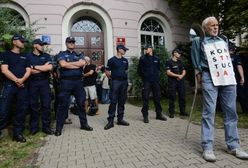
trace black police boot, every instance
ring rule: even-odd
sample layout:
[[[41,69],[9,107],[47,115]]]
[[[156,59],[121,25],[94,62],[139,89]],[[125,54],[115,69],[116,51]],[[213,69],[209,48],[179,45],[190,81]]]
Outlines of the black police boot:
[[[129,126],[130,124],[124,120],[122,119],[123,120],[119,120],[117,121],[117,125]]]
[[[143,119],[144,123],[149,123],[149,121],[148,116],[144,116],[144,121]]]
[[[114,127],[114,125],[113,121],[109,121],[105,127],[103,128],[106,130],[110,129],[110,128]]]
[[[54,134],[56,136],[60,136],[62,133],[62,131],[60,130],[56,130]]]
[[[174,118],[174,112],[169,112],[169,118]]]
[[[87,124],[83,125],[82,125],[80,129],[88,131],[93,131],[93,128],[91,127]]]
[[[13,137],[13,141],[20,142],[21,143],[25,143],[26,141],[26,140],[22,134],[18,134],[20,135],[14,135]]]
[[[166,121],[168,119],[161,114],[158,114],[156,117],[157,120]]]
[[[54,132],[51,128],[48,128],[44,129],[41,131],[49,135],[53,135],[54,133]]]

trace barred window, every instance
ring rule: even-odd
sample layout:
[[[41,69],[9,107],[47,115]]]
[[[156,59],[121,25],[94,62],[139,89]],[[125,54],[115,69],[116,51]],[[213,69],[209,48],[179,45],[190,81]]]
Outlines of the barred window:
[[[141,31],[153,32],[157,32],[162,33],[164,32],[162,26],[155,20],[151,19],[147,19],[142,23],[141,27]]]
[[[73,24],[72,28],[72,32],[102,32],[102,30],[99,23],[94,20],[90,18],[85,19],[84,17],[84,19],[80,19],[80,20]]]

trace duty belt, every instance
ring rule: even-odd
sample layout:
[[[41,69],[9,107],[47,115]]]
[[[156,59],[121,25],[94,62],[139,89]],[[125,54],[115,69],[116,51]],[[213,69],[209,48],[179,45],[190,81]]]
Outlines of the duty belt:
[[[112,78],[112,80],[124,81],[128,79],[126,78]]]
[[[31,77],[30,80],[38,81],[43,80],[48,80],[48,78],[46,77]]]

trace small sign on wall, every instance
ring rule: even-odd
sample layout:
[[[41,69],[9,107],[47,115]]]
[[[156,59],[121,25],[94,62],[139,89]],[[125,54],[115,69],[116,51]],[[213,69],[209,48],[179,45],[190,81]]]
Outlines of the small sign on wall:
[[[116,45],[120,45],[121,44],[125,46],[126,44],[126,38],[124,37],[117,37],[116,40]]]
[[[42,41],[48,43],[46,44],[51,44],[51,36],[49,35],[42,35]]]

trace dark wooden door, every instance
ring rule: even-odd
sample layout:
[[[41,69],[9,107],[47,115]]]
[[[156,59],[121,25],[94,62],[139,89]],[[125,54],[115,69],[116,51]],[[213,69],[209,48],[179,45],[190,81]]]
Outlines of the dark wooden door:
[[[102,32],[72,32],[72,34],[71,35],[75,37],[76,43],[75,42],[76,46],[75,51],[83,53],[86,56],[90,57],[92,62],[90,63],[97,65],[104,65],[104,36]]]

